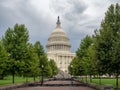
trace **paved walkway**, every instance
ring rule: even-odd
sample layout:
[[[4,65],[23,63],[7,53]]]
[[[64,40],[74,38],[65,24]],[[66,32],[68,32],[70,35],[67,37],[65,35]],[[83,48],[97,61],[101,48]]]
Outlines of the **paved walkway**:
[[[29,87],[23,88],[13,89],[16,90],[95,90],[87,87],[67,87],[69,86],[65,87],[67,86],[63,87],[42,87],[38,86],[40,87]]]
[[[51,87],[47,86],[48,87],[44,86],[40,87],[42,86],[36,86],[34,87],[27,87],[14,89],[12,90],[95,90],[93,89],[88,87],[80,86],[58,86],[60,87],[55,86]],[[48,81],[50,82],[46,82],[43,84],[71,84],[71,81]],[[77,82],[73,82],[74,84]]]

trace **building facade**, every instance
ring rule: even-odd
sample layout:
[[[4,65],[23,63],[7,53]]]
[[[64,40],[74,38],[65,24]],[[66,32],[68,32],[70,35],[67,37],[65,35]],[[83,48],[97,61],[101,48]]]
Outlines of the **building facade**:
[[[58,68],[63,71],[66,72],[68,72],[68,67],[70,63],[75,56],[75,53],[71,53],[71,48],[70,41],[63,29],[61,28],[61,24],[59,18],[59,16],[56,24],[56,27],[52,32],[49,38],[48,37],[48,42],[46,46],[46,53],[49,60],[52,59],[56,62]]]

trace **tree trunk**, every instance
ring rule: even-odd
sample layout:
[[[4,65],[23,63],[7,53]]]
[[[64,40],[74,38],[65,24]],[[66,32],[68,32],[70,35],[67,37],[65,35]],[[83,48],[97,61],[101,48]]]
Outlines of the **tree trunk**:
[[[118,75],[116,75],[116,90],[118,90]]]
[[[99,83],[101,86],[101,76],[99,74]]]
[[[34,76],[34,82],[35,80],[35,74]]]
[[[92,75],[90,75],[90,84],[92,81]]]
[[[93,77],[96,78],[96,75],[94,73]]]
[[[3,80],[4,78],[4,74],[0,74],[0,80]]]
[[[14,75],[15,75],[13,71],[12,75],[12,79],[13,77],[12,82],[14,85]]]
[[[28,82],[28,77],[26,75],[26,82]]]
[[[83,78],[83,76],[81,77],[82,81],[84,81]]]
[[[88,82],[87,79],[87,74],[86,77],[86,84]]]

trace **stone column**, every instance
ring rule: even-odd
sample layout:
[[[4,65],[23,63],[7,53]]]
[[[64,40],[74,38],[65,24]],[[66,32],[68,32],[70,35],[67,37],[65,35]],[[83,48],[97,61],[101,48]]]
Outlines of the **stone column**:
[[[59,60],[60,60],[60,56],[58,56],[58,58],[57,62],[56,62],[58,67],[60,67]]]
[[[59,64],[61,69],[61,67],[62,61],[61,63],[62,57],[60,55],[60,57]]]
[[[66,69],[67,62],[66,55],[65,58],[65,67]]]
[[[55,45],[53,45],[53,52],[55,49]]]
[[[51,47],[51,51],[53,51],[53,44]]]

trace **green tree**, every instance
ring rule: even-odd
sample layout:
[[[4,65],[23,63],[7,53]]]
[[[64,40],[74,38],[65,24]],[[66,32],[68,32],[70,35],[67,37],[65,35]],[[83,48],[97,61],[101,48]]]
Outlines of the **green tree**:
[[[25,25],[19,25],[17,24],[13,27],[15,28],[8,28],[3,38],[3,45],[4,45],[7,52],[9,56],[8,58],[9,62],[8,64],[9,70],[13,77],[13,84],[14,82],[14,77],[16,73],[21,73],[21,69],[23,68],[24,62],[25,61],[27,56],[26,57],[28,43],[29,39],[29,37],[27,29],[26,30]],[[25,67],[24,71],[26,69]]]
[[[82,58],[86,56],[87,56],[87,52],[86,54],[88,48],[92,43],[93,42],[91,37],[87,35],[81,42],[79,47],[77,51],[76,50],[76,54],[78,58]]]
[[[117,89],[119,85],[118,84],[119,81],[118,80],[120,73],[120,68],[119,70],[120,66],[120,33],[118,33],[116,40],[113,44],[113,48],[112,57],[112,62],[111,60],[112,65],[113,65],[111,69],[113,70],[111,72],[115,74],[116,78],[116,84],[117,88],[116,86]]]
[[[68,65],[68,70],[70,74],[76,76],[80,76],[84,75],[84,70],[83,63],[79,58],[75,57],[71,62],[69,66]]]
[[[120,60],[117,58],[120,56],[114,56],[118,54],[115,53],[119,53],[118,49],[115,48],[117,48],[119,44],[119,39],[118,41],[120,30],[120,6],[119,4],[113,5],[113,4],[107,9],[109,10],[105,13],[105,17],[101,24],[100,30],[98,31],[96,31],[95,36],[96,37],[95,44],[95,50],[96,56],[95,54],[97,61],[98,59],[98,71],[103,74],[107,74],[105,73],[111,74],[115,74],[116,78],[116,86],[117,90],[118,90],[118,76],[120,73],[119,68],[120,68],[119,64],[120,66]],[[117,62],[119,63],[114,63]]]
[[[50,66],[46,55],[44,55],[40,57],[40,63],[39,61],[40,71],[40,75],[42,75],[42,72],[45,77],[51,77],[52,75],[52,70]]]
[[[34,49],[36,54],[37,54],[37,55],[40,60],[40,56],[46,55],[45,54],[43,47],[39,41],[36,41],[34,45]]]
[[[82,62],[79,64],[81,67],[81,63],[84,70],[84,75],[86,75],[86,83],[87,81],[87,75],[90,74],[91,77],[91,73],[88,72],[91,71],[89,69],[90,63],[88,62],[91,62],[90,57],[88,55],[88,48],[93,44],[93,40],[92,37],[91,37],[87,35],[84,39],[83,37],[83,41],[82,39],[80,46],[76,52],[76,54],[79,60],[79,62]],[[89,52],[89,54],[90,54],[90,53]]]
[[[37,54],[39,61],[40,75],[44,74],[42,75],[46,76],[51,76],[52,74],[51,68],[48,61],[47,56],[45,54],[43,47],[39,41],[37,41],[34,45],[36,55]]]
[[[35,77],[39,75],[39,70],[40,72],[39,67],[39,61],[38,57],[36,53],[34,53],[34,49],[33,45],[29,43],[27,47],[27,51],[25,61],[24,59],[23,70],[22,68],[23,73],[21,73],[25,76],[23,77],[26,77],[26,81],[27,81],[27,77],[32,76],[34,77],[34,81],[35,81]],[[25,70],[24,71],[24,69],[25,69]]]
[[[87,51],[87,56],[85,62],[86,62],[86,66],[87,66],[86,70],[88,74],[89,76],[90,74],[90,82],[92,82],[92,75],[96,76],[95,75],[97,74],[96,67],[97,67],[97,63],[95,57],[94,44],[92,43],[89,47]]]
[[[49,64],[52,70],[52,76],[59,74],[58,73],[58,69],[56,64],[54,60],[51,59],[49,62]]]
[[[8,59],[8,55],[3,45],[1,39],[0,42],[0,79],[3,79],[7,72],[7,65]]]
[[[31,58],[31,65],[30,70],[31,68],[31,72],[30,76],[31,74],[34,78],[34,82],[35,81],[35,77],[38,76],[39,76],[40,71],[39,64],[39,59],[36,53],[35,54],[35,49],[33,45],[31,44],[29,48],[29,54]]]

